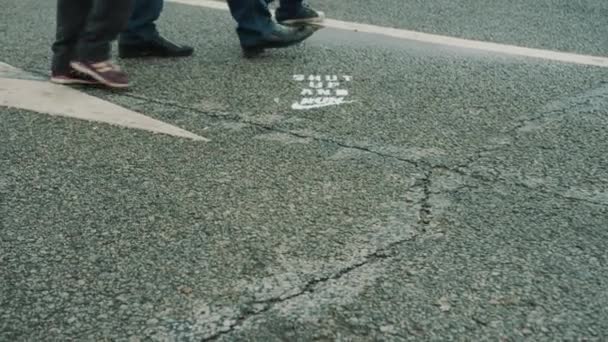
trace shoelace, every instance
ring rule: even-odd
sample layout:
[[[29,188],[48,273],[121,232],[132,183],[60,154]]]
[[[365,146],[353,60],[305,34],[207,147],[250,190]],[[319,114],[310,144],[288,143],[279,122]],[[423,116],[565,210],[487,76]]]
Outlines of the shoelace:
[[[115,65],[108,61],[103,62],[97,63],[91,65],[99,72],[119,71],[120,71],[120,68],[116,65]]]

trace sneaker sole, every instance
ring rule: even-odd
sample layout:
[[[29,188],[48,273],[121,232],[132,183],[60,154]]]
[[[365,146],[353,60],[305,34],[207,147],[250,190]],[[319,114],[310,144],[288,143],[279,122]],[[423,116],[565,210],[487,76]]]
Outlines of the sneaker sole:
[[[93,85],[100,84],[97,82],[83,80],[73,79],[56,78],[52,78],[51,77],[50,82],[57,84],[64,85],[76,85],[74,84],[81,85]]]
[[[131,85],[129,83],[125,84],[111,82],[104,78],[102,76],[88,68],[80,63],[76,62],[72,62],[71,64],[72,68],[73,68],[78,71],[88,75],[92,77],[100,83],[112,88],[127,88]]]
[[[311,37],[314,32],[311,33],[300,39],[286,43],[275,43],[269,42],[258,45],[252,46],[242,46],[243,56],[248,59],[257,57],[264,53],[266,49],[278,49],[291,47],[299,44]]]

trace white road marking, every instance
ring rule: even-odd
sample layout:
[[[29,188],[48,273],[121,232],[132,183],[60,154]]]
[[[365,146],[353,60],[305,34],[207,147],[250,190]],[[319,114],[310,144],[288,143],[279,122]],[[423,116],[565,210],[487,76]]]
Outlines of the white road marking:
[[[228,8],[227,4],[222,2],[210,0],[168,0],[166,1],[178,3],[195,6],[202,7],[212,8],[222,10],[228,10]]]
[[[291,108],[295,110],[303,110],[316,109],[331,106],[335,106],[343,104],[353,103],[355,101],[345,101],[337,100],[337,99],[333,101],[328,101],[325,103],[304,104],[298,103],[293,103]]]
[[[207,139],[176,127],[89,95],[66,86],[56,85],[44,80],[31,80],[5,77],[13,74],[25,72],[0,62],[0,107],[18,108],[52,115],[68,117],[137,129],[200,141],[209,141]]]
[[[586,55],[523,47],[451,37],[380,26],[335,20],[331,19],[326,19],[322,26],[338,29],[382,35],[405,40],[410,40],[447,46],[518,56],[536,58],[561,62],[602,67],[608,67],[608,57]],[[166,0],[170,2],[222,10],[228,10],[227,4],[212,0]]]
[[[0,62],[0,78],[4,77],[5,78],[15,78],[24,79],[37,80],[41,80],[42,78],[26,72],[20,69],[14,67],[6,63]]]
[[[0,63],[0,74],[3,74],[7,72],[15,72],[20,70],[8,64],[1,62]]]

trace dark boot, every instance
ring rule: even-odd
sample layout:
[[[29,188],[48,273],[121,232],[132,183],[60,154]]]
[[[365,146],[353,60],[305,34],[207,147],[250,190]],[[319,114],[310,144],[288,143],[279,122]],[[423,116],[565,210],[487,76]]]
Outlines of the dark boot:
[[[119,51],[119,58],[161,57],[183,57],[192,56],[194,49],[189,46],[179,46],[159,36],[153,38],[153,39],[132,44],[120,43],[118,47]]]
[[[282,0],[280,6],[275,12],[276,21],[284,25],[321,24],[325,17],[324,13],[313,9],[307,5],[302,3],[302,1]]]
[[[164,6],[164,0],[135,0],[134,10],[132,12],[129,19],[127,28],[121,33],[118,46],[119,52],[119,57],[124,58],[155,57],[184,57],[192,55],[194,49],[189,46],[180,46],[169,41],[161,37],[155,23],[159,18]]]
[[[251,58],[261,54],[267,49],[280,48],[284,48],[298,44],[311,36],[316,30],[315,28],[309,26],[295,27],[290,27],[277,24],[274,24],[273,30],[266,34],[259,36],[258,39],[248,44],[243,44],[242,47],[245,58]]]

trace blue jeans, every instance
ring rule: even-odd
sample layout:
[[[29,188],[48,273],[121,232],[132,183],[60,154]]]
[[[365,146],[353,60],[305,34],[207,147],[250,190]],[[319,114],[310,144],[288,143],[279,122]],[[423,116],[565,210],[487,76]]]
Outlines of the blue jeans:
[[[237,33],[242,45],[251,45],[257,43],[266,34],[274,30],[274,24],[267,4],[274,0],[228,0],[228,4],[232,17],[237,21]],[[159,18],[163,8],[163,0],[135,0],[134,9],[130,17],[127,29],[120,36],[120,44],[135,44],[144,42],[155,38],[159,36],[155,23]],[[304,0],[280,0],[280,6],[282,10],[297,10]]]
[[[151,40],[159,36],[155,23],[158,19],[163,9],[164,1],[162,0],[135,0],[135,4],[128,23],[127,29],[121,33],[119,40],[119,44],[136,44]]]
[[[242,46],[254,45],[261,40],[263,36],[273,31],[274,26],[268,6],[273,0],[228,0],[228,5],[232,16],[237,23],[237,32]],[[283,10],[297,10],[301,5],[304,0],[280,0],[280,8]]]

